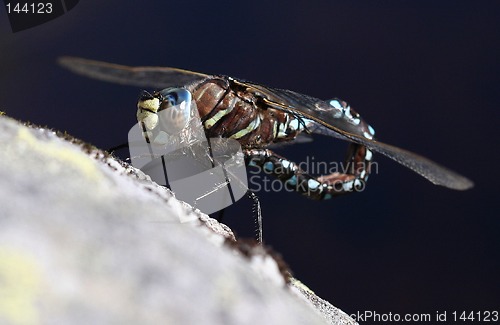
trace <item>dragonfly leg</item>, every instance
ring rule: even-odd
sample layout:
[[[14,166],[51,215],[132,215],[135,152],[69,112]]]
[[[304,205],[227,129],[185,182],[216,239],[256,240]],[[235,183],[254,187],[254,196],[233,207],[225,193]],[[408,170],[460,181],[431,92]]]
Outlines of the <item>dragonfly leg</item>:
[[[372,152],[364,146],[356,144],[351,144],[346,161],[341,170],[317,177],[310,175],[301,169],[297,164],[282,157],[267,149],[248,149],[244,152],[249,166],[258,166],[264,173],[271,174],[282,182],[288,190],[297,192],[309,198],[319,200],[328,199],[335,196],[356,191],[362,191],[369,176],[372,156]]]
[[[256,234],[257,240],[261,245],[263,241],[263,226],[261,210],[260,202],[256,194],[250,190],[248,190],[247,193],[248,198],[252,199],[254,204],[253,203],[252,211],[254,215],[257,228],[256,229]]]

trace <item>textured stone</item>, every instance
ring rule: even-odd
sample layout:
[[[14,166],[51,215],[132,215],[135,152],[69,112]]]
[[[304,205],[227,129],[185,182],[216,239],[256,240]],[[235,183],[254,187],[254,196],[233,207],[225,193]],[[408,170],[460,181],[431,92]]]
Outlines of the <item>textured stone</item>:
[[[152,182],[140,171],[90,146],[70,138],[58,136],[51,130],[25,126],[5,116],[0,117],[0,324],[326,324],[355,324],[344,313],[319,298],[292,279],[288,285],[257,272],[252,257],[246,257],[233,247],[222,243],[235,239],[230,229],[179,201],[166,189]],[[267,260],[258,266],[279,275],[278,267]]]

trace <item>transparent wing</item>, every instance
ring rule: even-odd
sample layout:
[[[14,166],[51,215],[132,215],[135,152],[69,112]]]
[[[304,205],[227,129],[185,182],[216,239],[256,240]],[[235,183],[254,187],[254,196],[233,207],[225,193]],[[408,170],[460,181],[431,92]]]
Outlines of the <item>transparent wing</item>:
[[[253,91],[256,96],[260,96],[266,104],[274,108],[300,114],[302,116],[315,122],[315,126],[311,127],[310,131],[331,136],[364,145],[369,148],[386,156],[419,174],[434,184],[443,186],[457,190],[465,190],[470,188],[474,185],[472,181],[424,157],[406,150],[384,143],[366,138],[357,128],[345,119],[334,117],[337,112],[325,101],[312,97],[287,90],[274,89],[251,83],[241,82],[242,85],[246,85],[248,91]]]
[[[338,129],[336,132],[342,133],[346,138],[354,142],[362,144],[369,148],[386,156],[421,175],[430,181],[434,184],[443,186],[457,190],[466,190],[473,187],[473,182],[465,177],[458,174],[424,157],[409,151],[397,147],[373,140],[367,139],[354,134],[348,134]]]
[[[75,73],[92,78],[110,82],[141,87],[153,87],[161,89],[176,86],[183,86],[193,82],[202,80],[208,77],[208,75],[175,68],[163,67],[132,67],[109,63],[79,58],[73,57],[62,57],[58,59],[60,65]]]

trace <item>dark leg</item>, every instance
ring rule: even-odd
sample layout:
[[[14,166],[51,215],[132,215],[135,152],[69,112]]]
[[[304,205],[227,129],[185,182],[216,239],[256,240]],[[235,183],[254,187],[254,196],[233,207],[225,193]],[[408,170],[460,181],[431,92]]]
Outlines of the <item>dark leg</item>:
[[[247,195],[249,198],[253,200],[253,204],[252,211],[255,218],[256,226],[256,234],[257,240],[261,245],[263,241],[263,226],[261,210],[259,199],[255,193],[249,190],[248,189]]]
[[[124,143],[106,150],[109,153],[113,153],[115,151],[120,150],[126,148],[128,149],[129,148],[129,144],[128,143]]]

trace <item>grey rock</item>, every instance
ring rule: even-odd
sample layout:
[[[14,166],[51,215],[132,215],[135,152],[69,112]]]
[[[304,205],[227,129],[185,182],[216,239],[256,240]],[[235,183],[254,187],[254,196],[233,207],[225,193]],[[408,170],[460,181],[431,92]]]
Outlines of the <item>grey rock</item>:
[[[0,116],[0,324],[326,324],[356,324],[347,315],[318,297],[294,280],[287,284],[280,280],[278,268],[271,260],[259,264],[224,243],[235,239],[230,229],[178,200],[170,191],[150,181],[147,175],[97,149],[68,137],[61,137],[51,130],[27,126],[4,116]]]

